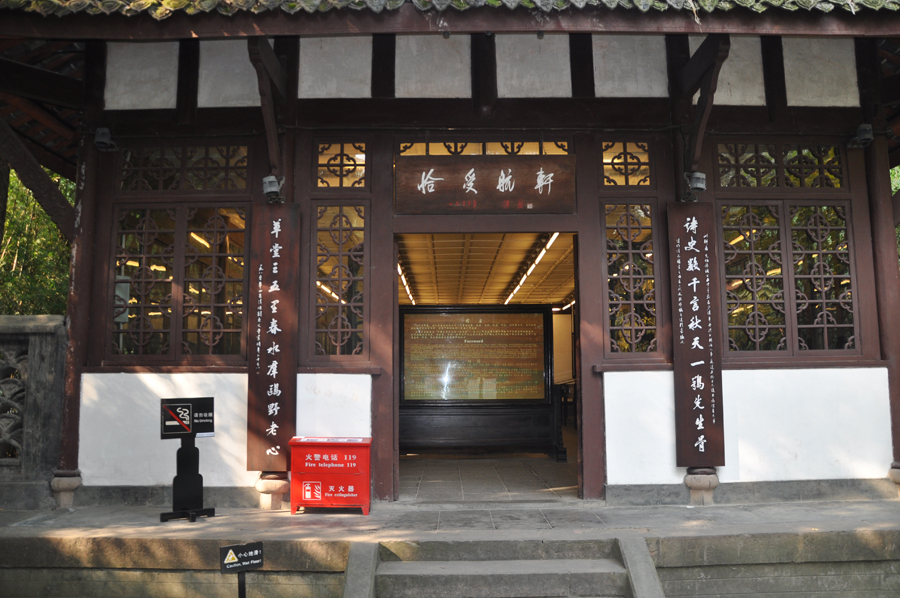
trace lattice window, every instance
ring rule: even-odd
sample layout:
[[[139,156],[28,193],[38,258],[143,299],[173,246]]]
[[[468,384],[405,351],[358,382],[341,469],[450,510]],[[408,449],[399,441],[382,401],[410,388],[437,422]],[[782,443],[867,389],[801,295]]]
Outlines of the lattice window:
[[[602,166],[603,172],[602,181],[604,186],[647,186],[651,185],[650,156],[649,144],[633,142],[603,142],[602,147]]]
[[[361,205],[330,205],[317,207],[316,237],[317,243],[315,270],[315,354],[322,356],[362,355],[364,351],[365,249],[365,207]]]
[[[722,219],[729,344],[730,351],[776,351],[790,354],[810,350],[856,350],[854,306],[852,291],[852,263],[846,205],[815,205],[808,202],[784,202],[722,205]]]
[[[185,146],[136,147],[126,148],[121,151],[121,175],[120,190],[130,192],[190,191],[207,190],[243,190],[247,188],[247,177],[248,159],[247,146]]]
[[[496,155],[518,156],[531,155],[568,155],[570,151],[570,144],[565,141],[516,141],[460,142],[453,141],[431,142],[404,142],[400,144],[399,152],[400,156],[425,156]]]
[[[652,352],[657,350],[657,320],[651,207],[647,205],[607,205],[605,209],[606,217],[606,228],[609,325],[612,352],[619,353]]]
[[[845,176],[841,148],[832,145],[760,144],[727,143],[718,145],[718,166],[719,186],[748,188],[757,187],[774,187],[800,189],[836,189],[844,187]]]
[[[320,143],[316,145],[318,149],[317,170],[317,188],[364,188],[366,183],[366,146],[362,143]]]
[[[178,357],[192,355],[240,355],[246,280],[245,273],[245,216],[242,208],[217,206],[189,207],[168,208],[119,208],[117,222],[113,289],[111,354],[115,356],[141,356]]]
[[[732,205],[722,207],[723,219],[724,261],[729,343],[731,350],[786,350],[786,323],[780,218],[781,207],[777,205]]]
[[[855,345],[850,256],[846,208],[835,206],[791,206],[790,212],[792,259],[794,267],[794,288],[797,302],[796,306],[799,348],[803,350],[820,349],[853,349]]]
[[[28,358],[27,351],[28,340],[22,342],[8,341],[0,345],[0,463],[11,462],[22,457],[24,450],[24,418],[26,403],[26,387]]]
[[[112,353],[124,355],[163,355],[169,352],[172,323],[172,293],[174,274],[174,258],[176,219],[175,211],[163,209],[121,209],[118,217],[114,292]]]
[[[182,348],[185,354],[240,354],[243,315],[245,232],[245,218],[242,210],[231,208],[197,208],[188,210],[184,273]]]

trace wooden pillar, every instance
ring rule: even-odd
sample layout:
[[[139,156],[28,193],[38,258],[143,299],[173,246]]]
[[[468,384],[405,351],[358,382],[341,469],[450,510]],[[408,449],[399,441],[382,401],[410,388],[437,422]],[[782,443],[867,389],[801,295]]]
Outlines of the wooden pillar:
[[[596,159],[582,161],[577,173],[576,188],[579,216],[582,220],[577,241],[577,298],[576,309],[577,341],[576,378],[579,382],[578,389],[579,473],[580,497],[586,499],[600,499],[605,497],[606,467],[605,407],[602,374],[599,369],[609,340],[605,330],[605,322],[609,316],[604,312],[602,298],[608,293],[607,283],[602,274],[605,270],[604,253],[600,245],[602,216],[597,195],[597,172]],[[577,156],[597,156],[594,138],[580,135],[575,138],[575,152]]]
[[[99,156],[93,144],[93,136],[89,133],[81,139],[76,190],[76,210],[75,237],[73,241],[66,323],[68,339],[59,462],[54,481],[59,486],[74,489],[78,486],[73,480],[80,482],[78,465],[81,370],[86,365],[90,324],[92,278],[95,240],[96,196]],[[90,41],[86,43],[84,80],[86,107],[83,120],[86,131],[93,131],[99,125],[102,114],[106,66],[106,42]]]
[[[394,364],[394,318],[397,292],[396,265],[392,225],[393,186],[392,149],[391,135],[377,135],[372,143],[370,172],[372,177],[372,189],[370,243],[371,266],[366,279],[369,295],[370,324],[369,328],[371,364],[374,371],[381,371],[372,375],[372,445],[371,464],[373,480],[373,497],[382,500],[396,500],[399,486],[395,481],[395,467],[398,457],[397,452],[396,403],[393,380]]]

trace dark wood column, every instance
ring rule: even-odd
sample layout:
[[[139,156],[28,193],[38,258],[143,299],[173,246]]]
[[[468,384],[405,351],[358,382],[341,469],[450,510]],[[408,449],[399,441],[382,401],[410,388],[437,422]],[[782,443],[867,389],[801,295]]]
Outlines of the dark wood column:
[[[394,366],[394,318],[397,292],[396,263],[392,225],[392,210],[393,180],[391,135],[382,134],[375,137],[371,154],[372,190],[370,244],[371,265],[366,282],[368,286],[370,313],[370,353],[373,370],[372,383],[372,446],[371,462],[374,498],[382,500],[396,500],[398,491],[395,482],[395,467],[397,463],[396,413],[393,378]]]
[[[871,220],[877,307],[881,355],[888,367],[893,453],[894,463],[900,462],[900,262],[898,256],[894,224],[890,175],[890,163],[886,137],[884,132],[886,126],[881,100],[881,77],[879,71],[876,40],[856,39],[857,66],[861,105],[866,122],[871,123],[875,131],[874,142],[865,150],[866,172]]]
[[[606,462],[605,409],[602,374],[599,370],[608,340],[604,324],[607,316],[604,312],[602,299],[607,293],[606,282],[601,273],[605,272],[604,253],[599,244],[601,237],[601,214],[597,191],[596,149],[593,137],[579,134],[575,140],[575,152],[579,159],[576,184],[580,225],[577,244],[577,295],[576,312],[577,340],[576,377],[579,382],[578,414],[579,438],[579,476],[580,496],[585,499],[599,499],[605,496]]]
[[[75,236],[73,241],[66,323],[68,339],[66,354],[65,384],[59,461],[57,477],[74,477],[78,475],[78,460],[81,371],[86,362],[90,327],[91,296],[95,235],[97,185],[99,162],[99,153],[93,144],[93,134],[83,136],[81,143],[76,191],[76,209]],[[87,131],[92,131],[98,126],[102,115],[106,68],[106,42],[91,41],[86,44],[84,84],[86,106],[83,123]]]

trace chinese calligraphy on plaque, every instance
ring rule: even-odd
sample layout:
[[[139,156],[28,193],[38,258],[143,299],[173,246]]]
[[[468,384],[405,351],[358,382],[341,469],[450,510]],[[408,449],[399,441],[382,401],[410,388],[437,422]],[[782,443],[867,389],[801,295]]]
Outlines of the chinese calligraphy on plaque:
[[[524,156],[426,156],[408,157],[398,161],[395,166],[396,185],[395,212],[401,214],[506,213],[575,213],[575,155]]]
[[[721,386],[721,323],[719,317],[719,289],[714,238],[716,221],[713,205],[700,203],[675,203],[668,207],[669,229],[671,248],[670,260],[674,282],[673,295],[674,340],[673,349],[675,384],[676,451],[678,467],[724,466],[724,447]]]

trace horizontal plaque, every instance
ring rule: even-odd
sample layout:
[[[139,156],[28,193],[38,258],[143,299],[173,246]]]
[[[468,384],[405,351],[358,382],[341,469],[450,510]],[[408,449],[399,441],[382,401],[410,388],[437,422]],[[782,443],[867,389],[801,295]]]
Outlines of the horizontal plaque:
[[[412,215],[427,214],[445,215],[467,213],[521,213],[566,214],[575,213],[575,155],[530,156],[419,156],[398,158],[395,167],[395,213]]]

